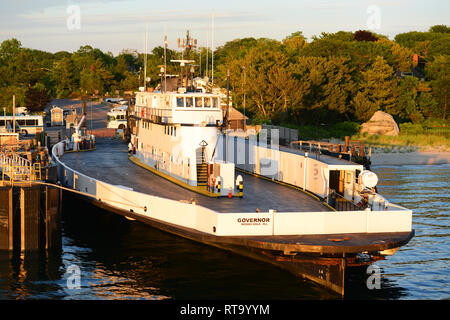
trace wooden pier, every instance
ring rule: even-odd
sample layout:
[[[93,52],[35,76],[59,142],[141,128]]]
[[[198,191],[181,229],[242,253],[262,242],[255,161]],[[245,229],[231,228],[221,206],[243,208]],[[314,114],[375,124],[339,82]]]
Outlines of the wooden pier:
[[[46,185],[44,181],[56,183],[56,167],[48,164],[48,157],[47,150],[40,147],[35,151],[31,150],[28,145],[17,144],[5,147],[0,155],[0,250],[18,251],[22,252],[42,249],[46,250],[58,245],[59,223],[59,215],[61,207],[61,192],[56,186]]]
[[[61,205],[61,191],[55,187],[45,186],[35,183],[16,183],[14,186],[3,182],[0,188],[0,250],[20,251],[47,250],[59,245],[59,225]]]

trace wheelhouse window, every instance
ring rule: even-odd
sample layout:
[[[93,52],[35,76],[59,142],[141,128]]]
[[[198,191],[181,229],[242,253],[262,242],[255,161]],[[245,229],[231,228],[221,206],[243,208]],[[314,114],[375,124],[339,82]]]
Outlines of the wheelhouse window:
[[[195,107],[198,108],[202,108],[202,97],[195,97]]]
[[[177,106],[178,107],[184,107],[184,97],[178,97],[176,98]]]
[[[193,107],[193,97],[186,97],[186,107]]]
[[[202,98],[204,99],[204,107],[206,108],[210,108],[211,106],[211,98],[206,97]]]

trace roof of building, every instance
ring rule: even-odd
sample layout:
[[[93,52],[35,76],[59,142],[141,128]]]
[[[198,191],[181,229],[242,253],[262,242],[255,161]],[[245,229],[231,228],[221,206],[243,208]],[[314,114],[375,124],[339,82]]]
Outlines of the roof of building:
[[[229,108],[228,120],[230,121],[235,120],[247,120],[248,118],[249,117],[245,116],[240,112],[231,106]],[[226,113],[226,109],[225,108],[224,113]]]

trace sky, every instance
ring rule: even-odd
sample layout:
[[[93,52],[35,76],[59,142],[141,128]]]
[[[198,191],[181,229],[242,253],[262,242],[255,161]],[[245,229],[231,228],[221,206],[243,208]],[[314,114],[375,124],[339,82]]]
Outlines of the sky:
[[[295,31],[301,31],[308,39],[323,32],[370,30],[394,38],[396,34],[411,31],[427,31],[431,25],[442,24],[450,25],[450,0],[444,0],[225,0],[193,0],[189,1],[155,0],[0,0],[0,42],[12,38],[18,39],[24,47],[43,50],[50,52],[65,51],[74,52],[81,46],[88,45],[116,55],[124,49],[135,49],[143,53],[145,46],[146,25],[148,25],[147,43],[149,52],[154,47],[163,45],[164,34],[168,36],[169,48],[176,49],[177,39],[185,36],[186,30],[190,30],[191,36],[197,39],[200,46],[212,45],[216,48],[234,39],[249,37],[281,40]]]

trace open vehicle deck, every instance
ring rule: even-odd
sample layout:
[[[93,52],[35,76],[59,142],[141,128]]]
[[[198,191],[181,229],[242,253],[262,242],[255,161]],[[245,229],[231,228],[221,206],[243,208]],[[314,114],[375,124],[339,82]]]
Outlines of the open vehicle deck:
[[[133,163],[128,159],[127,146],[123,143],[109,139],[101,139],[96,144],[96,150],[91,152],[71,153],[65,154],[62,160],[68,167],[94,178],[111,184],[124,186],[139,192],[174,200],[185,200],[189,201],[194,198],[197,204],[219,212],[227,213],[250,212],[256,212],[257,208],[263,212],[274,209],[280,212],[294,212],[305,211],[309,212],[330,211],[327,207],[309,195],[295,189],[243,173],[236,172],[244,177],[244,198],[213,198],[193,192],[171,182]]]

